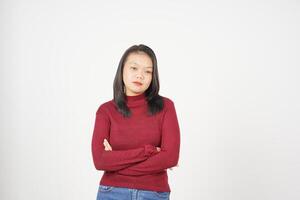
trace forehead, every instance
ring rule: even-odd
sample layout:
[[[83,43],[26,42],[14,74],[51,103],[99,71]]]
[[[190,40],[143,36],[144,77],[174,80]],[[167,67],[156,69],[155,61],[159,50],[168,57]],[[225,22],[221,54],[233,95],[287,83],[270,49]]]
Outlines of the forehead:
[[[133,52],[135,53],[130,53],[127,57],[125,64],[127,64],[144,67],[145,68],[150,68],[154,67],[152,65],[152,61],[150,57],[145,53],[144,52],[140,53],[139,53]]]

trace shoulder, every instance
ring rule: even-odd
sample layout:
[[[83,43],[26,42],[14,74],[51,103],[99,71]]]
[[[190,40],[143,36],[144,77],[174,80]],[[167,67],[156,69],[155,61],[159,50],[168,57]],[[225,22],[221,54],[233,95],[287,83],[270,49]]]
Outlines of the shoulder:
[[[112,100],[108,100],[110,101],[107,101],[100,103],[97,109],[96,114],[102,113],[104,114],[108,114],[108,113],[110,109],[114,104],[114,101]]]
[[[162,115],[162,120],[166,118],[167,117],[173,117],[177,115],[176,113],[175,104],[173,99],[169,97],[162,96],[164,104]]]
[[[160,95],[162,97],[165,109],[167,109],[171,107],[174,107],[174,103],[173,99],[172,99],[169,97],[164,96]]]

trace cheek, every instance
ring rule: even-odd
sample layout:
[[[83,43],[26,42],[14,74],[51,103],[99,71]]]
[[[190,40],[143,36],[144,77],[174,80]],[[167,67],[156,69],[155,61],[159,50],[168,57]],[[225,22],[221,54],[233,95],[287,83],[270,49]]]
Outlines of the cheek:
[[[123,80],[125,83],[127,79],[127,75],[125,71],[124,70],[122,77],[123,75]]]
[[[150,77],[147,77],[147,82],[146,80],[148,86],[149,84],[150,86],[152,79],[151,75]]]
[[[124,82],[126,82],[127,83],[130,79],[130,73],[127,72],[129,71],[124,71],[123,74],[123,78]]]

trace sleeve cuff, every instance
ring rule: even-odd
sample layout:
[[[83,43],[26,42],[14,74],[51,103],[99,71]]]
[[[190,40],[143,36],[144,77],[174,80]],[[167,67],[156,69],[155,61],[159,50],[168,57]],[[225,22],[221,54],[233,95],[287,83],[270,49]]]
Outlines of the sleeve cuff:
[[[144,146],[145,152],[145,156],[149,157],[150,156],[155,153],[156,153],[157,150],[155,149],[157,148],[151,145],[148,144]]]

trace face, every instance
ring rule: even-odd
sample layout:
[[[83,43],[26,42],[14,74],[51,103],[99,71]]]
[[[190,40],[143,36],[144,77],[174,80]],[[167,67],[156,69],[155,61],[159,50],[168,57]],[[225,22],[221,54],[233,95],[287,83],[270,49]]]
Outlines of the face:
[[[123,81],[125,85],[125,89],[127,97],[128,96],[135,96],[140,94],[146,91],[151,83],[152,79],[152,77],[153,67],[151,58],[145,53],[144,52],[140,53],[138,53],[134,52],[129,54],[124,64],[123,73]],[[139,83],[134,83],[134,82],[138,82]]]

